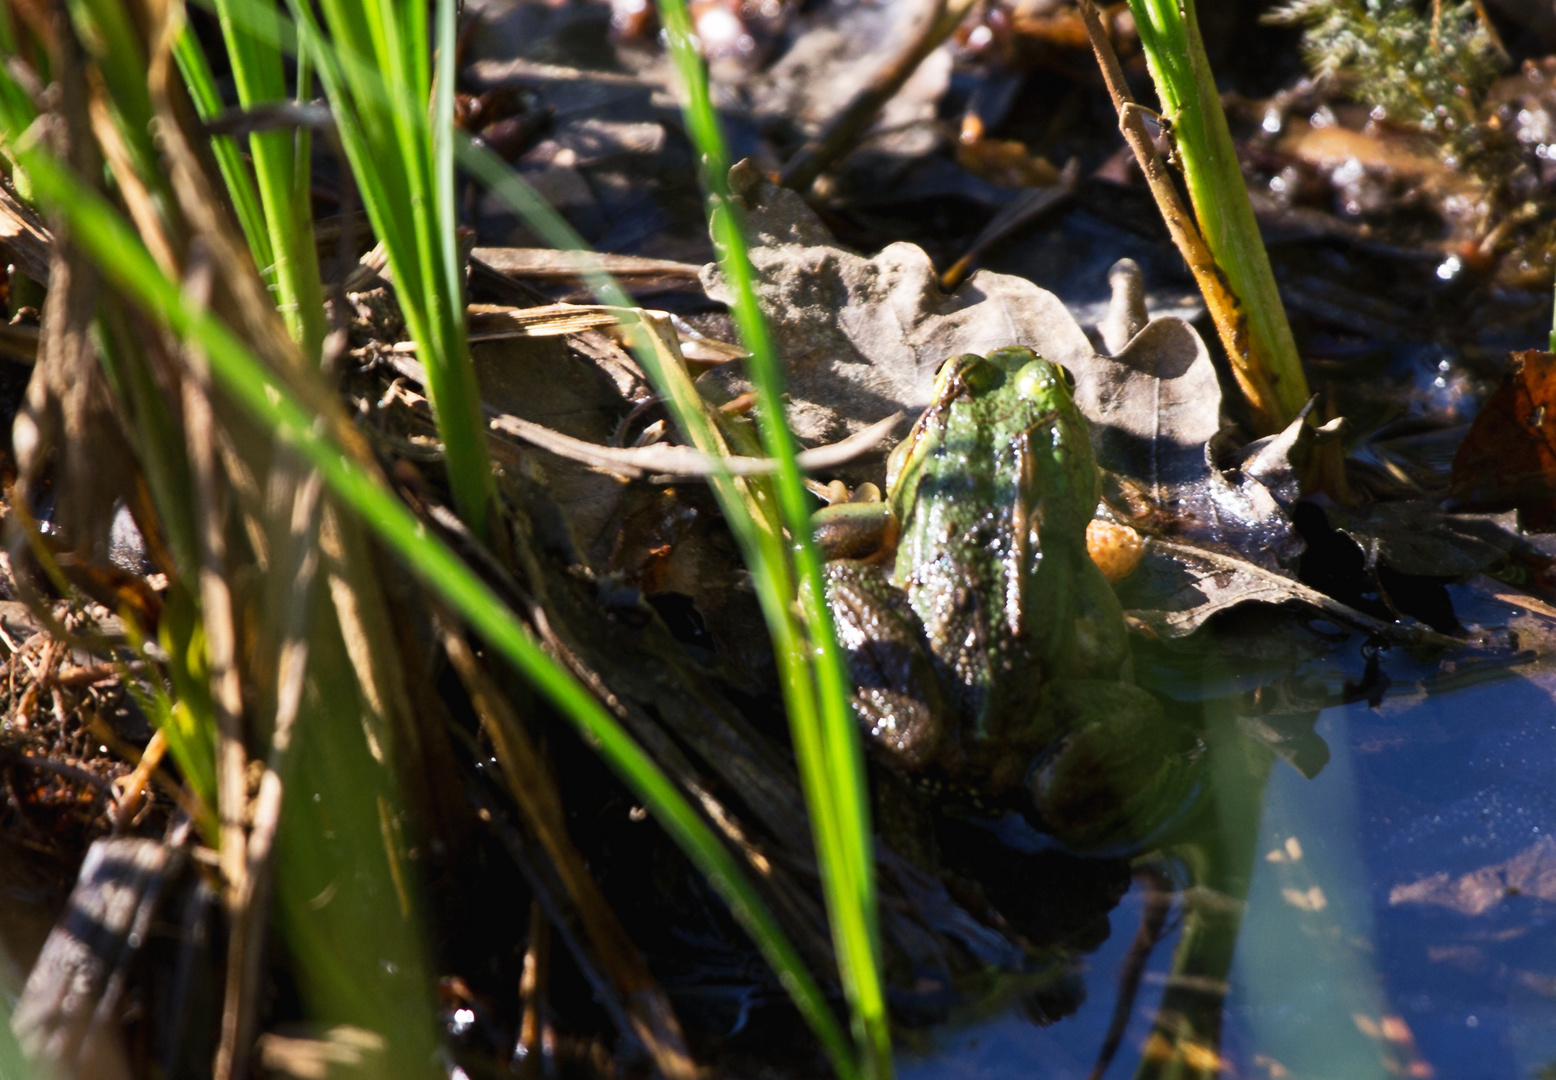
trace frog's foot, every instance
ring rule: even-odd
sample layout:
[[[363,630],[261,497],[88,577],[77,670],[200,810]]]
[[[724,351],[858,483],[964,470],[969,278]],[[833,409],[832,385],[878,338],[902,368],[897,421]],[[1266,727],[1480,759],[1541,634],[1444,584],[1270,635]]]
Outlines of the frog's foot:
[[[1164,715],[1158,702],[1147,692],[1129,683],[1103,680],[1065,680],[1044,688],[1044,707],[1050,721],[1066,733],[1033,768],[1026,783],[1044,827],[1060,841],[1077,850],[1137,849],[1150,843],[1187,805],[1197,783],[1193,738]]]

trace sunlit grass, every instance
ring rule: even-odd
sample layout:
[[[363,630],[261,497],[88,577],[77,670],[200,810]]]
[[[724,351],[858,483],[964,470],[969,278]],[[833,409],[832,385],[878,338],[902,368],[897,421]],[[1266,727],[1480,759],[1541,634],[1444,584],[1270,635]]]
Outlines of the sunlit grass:
[[[1129,5],[1177,153],[1200,232],[1240,306],[1239,314],[1246,323],[1246,346],[1228,343],[1232,364],[1252,366],[1272,389],[1271,420],[1277,430],[1296,417],[1308,401],[1309,389],[1248,194],[1216,84],[1199,33],[1193,0],[1129,0]]]
[[[434,410],[455,508],[476,536],[487,540],[489,515],[495,491],[474,371],[468,352],[463,305],[463,276],[456,233],[453,157],[453,90],[454,4],[445,0],[437,4],[438,79],[433,79],[427,0],[324,0],[322,27],[309,4],[288,0],[305,58],[317,66],[351,170],[376,235],[383,244],[398,303],[427,372],[427,390]]]
[[[204,347],[219,380],[281,438],[299,447],[347,504],[360,511],[390,546],[406,557],[483,636],[552,696],[561,710],[579,722],[687,850],[754,935],[812,1024],[847,1073],[846,1041],[832,1023],[822,995],[737,865],[690,805],[595,700],[539,650],[515,618],[463,563],[426,534],[417,520],[362,467],[360,450],[353,458],[317,430],[314,414],[293,401],[276,380],[221,322],[179,292],[113,210],[47,157],[35,150],[21,155],[39,179],[38,190],[68,217],[83,244],[124,292],[167,321],[177,334]]]
[[[756,358],[753,373],[763,395],[763,439],[783,468],[774,486],[722,477],[714,483],[750,563],[775,636],[855,1034],[852,1050],[817,983],[734,858],[684,796],[590,693],[540,649],[521,620],[390,492],[328,391],[306,371],[283,372],[262,361],[225,322],[182,288],[113,205],[35,144],[16,144],[32,117],[27,96],[8,78],[0,78],[0,105],[8,146],[29,189],[66,219],[80,244],[123,298],[147,311],[204,356],[220,389],[323,476],[331,492],[584,733],[688,854],[757,942],[841,1076],[888,1074],[889,1042],[879,975],[869,823],[858,740],[808,533],[808,508],[782,413],[776,362],[753,296],[751,270],[733,214],[715,213],[714,225],[724,249],[739,252],[725,268],[741,292],[736,315]],[[437,4],[435,73],[427,5],[326,0],[321,26],[306,5],[293,6],[296,25],[272,3],[225,0],[218,6],[242,105],[288,101],[282,49],[301,43],[303,88],[314,69],[331,100],[340,134],[428,376],[456,507],[478,535],[487,536],[494,486],[464,332],[462,274],[454,231],[453,4]],[[317,362],[325,319],[311,227],[307,136],[287,130],[247,136],[252,163],[242,155],[243,138],[218,137],[216,155],[240,229],[303,355]],[[132,339],[104,333],[104,365],[126,409],[179,569],[193,575],[198,562],[181,434]],[[152,706],[178,746],[174,753],[206,805],[214,800],[213,731],[197,615],[192,633],[172,642],[174,694]],[[278,866],[278,896],[292,911],[284,927],[303,960],[314,959],[314,983],[339,1001],[331,1013],[353,1014],[350,972],[328,973],[344,939],[299,925],[298,888],[326,856],[305,853],[296,821],[282,833],[281,856],[302,861]],[[673,340],[645,325],[637,346],[693,442],[716,452],[724,445],[683,369]],[[100,56],[123,127],[144,132],[153,126],[146,76],[127,47],[105,46]],[[578,238],[495,157],[467,145],[466,164],[515,201],[536,229],[574,247]],[[202,118],[214,117],[222,105],[198,42],[186,31],[175,38],[177,63]],[[710,207],[727,209],[726,162],[705,96],[687,74],[703,110],[692,121],[710,151]],[[151,143],[131,134],[126,179],[147,183],[165,207],[173,205]],[[74,10],[101,44],[131,23],[119,0],[94,0]],[[623,306],[631,302],[613,283],[599,278],[603,298]],[[356,785],[358,803],[368,788],[337,773],[313,783]],[[431,1032],[425,1014],[401,1033]],[[407,1067],[414,1074],[428,1064],[418,1048]],[[400,967],[415,969],[413,947]],[[377,835],[365,817],[363,837]]]
[[[706,70],[696,49],[685,0],[659,0],[659,11],[679,74],[687,129],[702,159],[701,177],[721,267],[735,294],[733,313],[750,356],[747,367],[758,392],[762,439],[769,456],[777,461],[776,502],[786,542],[778,542],[779,528],[761,532],[758,547],[738,530],[748,565],[768,582],[758,589],[779,659],[791,732],[810,814],[842,981],[849,1006],[861,1071],[877,1078],[891,1075],[890,1033],[881,978],[871,824],[860,737],[850,703],[851,684],[825,600],[820,558],[810,536],[810,505],[795,458],[796,446],[784,418],[784,388],[780,363],[756,295],[755,273],[747,253],[739,207],[728,190],[729,154],[710,98]],[[720,500],[731,518],[730,498]]]

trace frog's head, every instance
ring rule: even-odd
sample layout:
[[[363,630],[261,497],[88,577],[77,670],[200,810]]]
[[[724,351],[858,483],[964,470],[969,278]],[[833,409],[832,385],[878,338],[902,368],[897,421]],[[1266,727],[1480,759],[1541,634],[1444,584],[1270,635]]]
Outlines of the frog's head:
[[[1054,499],[1063,500],[1083,523],[1090,520],[1101,493],[1091,447],[1089,425],[1074,402],[1074,379],[1069,370],[1022,347],[1007,347],[990,354],[989,360],[1005,364],[1013,373],[1009,376],[1011,404],[1008,434],[1028,456],[1020,489],[1031,500],[1046,496],[1051,508]]]
[[[994,445],[1020,447],[1026,457],[1014,461],[1002,454],[984,462],[966,461],[967,468],[1006,469],[1014,489],[1033,499],[1042,491],[1068,498],[1071,493],[1089,516],[1097,497],[1087,424],[1073,401],[1074,379],[1065,368],[1020,345],[995,349],[986,356],[965,353],[946,360],[937,373],[930,403],[906,439],[893,451],[888,464],[888,489],[894,512],[903,519],[918,490],[918,479],[927,459],[945,449],[961,424],[975,424],[994,435]]]

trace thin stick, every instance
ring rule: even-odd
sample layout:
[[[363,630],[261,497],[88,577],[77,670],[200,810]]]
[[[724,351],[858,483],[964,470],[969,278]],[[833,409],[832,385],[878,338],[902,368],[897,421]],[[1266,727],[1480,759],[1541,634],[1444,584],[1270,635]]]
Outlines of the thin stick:
[[[568,834],[564,809],[552,773],[510,702],[486,672],[460,631],[444,630],[442,637],[445,653],[464,686],[492,744],[516,804],[549,858],[575,907],[587,935],[624,1006],[633,1031],[667,1080],[693,1080],[698,1075],[670,1002],[652,976],[642,956],[613,909],[605,901],[582,856]]]
[[[283,566],[292,571],[284,632],[277,665],[277,706],[271,745],[254,803],[253,822],[246,851],[245,892],[236,912],[229,944],[228,973],[230,1025],[224,1020],[221,1068],[236,1076],[245,1069],[245,1052],[250,1043],[259,1003],[275,835],[278,830],[284,795],[283,773],[303,695],[309,650],[308,625],[313,612],[312,593],[318,565],[316,540],[322,480],[317,472],[305,472],[295,454],[283,450],[277,468],[289,471],[294,485],[288,543]]]
[[[515,1053],[517,1070],[524,1080],[534,1080],[542,1075],[545,1029],[547,1025],[545,1004],[549,977],[550,926],[540,901],[532,901],[529,922],[529,943],[525,956],[519,991],[521,1014],[520,1030]]]
[[[186,349],[187,371],[183,380],[182,401],[199,521],[200,566],[198,583],[209,657],[211,693],[217,721],[217,806],[220,825],[220,863],[225,885],[223,896],[230,920],[229,953],[242,956],[249,890],[246,854],[247,754],[243,739],[244,705],[237,641],[236,613],[227,579],[226,494],[220,469],[216,418],[210,396],[210,374],[205,355],[193,346]],[[239,1056],[237,1041],[241,1013],[242,963],[228,963],[220,1037],[213,1073],[218,1080],[240,1080],[246,1061]],[[203,299],[209,296],[214,268],[201,247],[193,245],[186,289]]]
[[[1274,431],[1280,410],[1265,372],[1251,363],[1246,318],[1202,237],[1194,217],[1183,204],[1145,126],[1142,109],[1132,100],[1115,52],[1091,0],[1080,0],[1079,8],[1110,95],[1120,118],[1120,130],[1135,156],[1171,236],[1198,284],[1242,391],[1261,426]]]
[[[148,742],[134,771],[120,784],[116,784],[117,802],[112,817],[115,835],[119,834],[132,822],[143,807],[145,790],[166,753],[167,747],[165,732],[159,728]]]
[[[112,781],[86,769],[50,758],[19,753],[0,748],[0,763],[24,767],[54,774],[90,787],[103,798],[110,798],[112,794]]]
[[[1141,921],[1120,972],[1119,991],[1113,1014],[1096,1062],[1089,1076],[1089,1080],[1101,1080],[1114,1058],[1126,1032],[1151,952],[1162,938],[1173,900],[1172,883],[1160,865],[1141,868],[1135,875],[1144,892]]]
[[[816,138],[807,141],[783,168],[781,185],[803,192],[807,190],[827,167],[855,144],[859,136],[924,61],[958,26],[978,0],[939,0],[922,27],[870,80]]]

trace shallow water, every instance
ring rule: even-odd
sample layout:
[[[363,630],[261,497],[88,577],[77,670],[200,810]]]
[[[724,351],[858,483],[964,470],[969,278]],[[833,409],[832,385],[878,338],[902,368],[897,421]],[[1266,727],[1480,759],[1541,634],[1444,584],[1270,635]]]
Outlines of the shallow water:
[[[1311,781],[1278,759],[1264,784],[1252,878],[1231,972],[1222,1043],[1224,1076],[1283,1078],[1497,1078],[1543,1076],[1556,1068],[1556,938],[1546,925],[1556,914],[1556,669],[1510,668],[1502,677],[1434,694],[1408,683],[1373,708],[1361,703],[1325,709],[1315,725],[1332,758]],[[927,1053],[903,1055],[899,1075],[910,1080],[950,1077],[1087,1077],[1114,1012],[1119,973],[1142,914],[1144,892],[1138,884],[1111,914],[1112,936],[1086,963],[1087,1000],[1076,1014],[1044,1029],[1012,1011],[979,1026],[940,1030]],[[1137,1071],[1166,987],[1182,921],[1176,904],[1169,935],[1153,949],[1121,1050],[1106,1075],[1121,1078]]]

